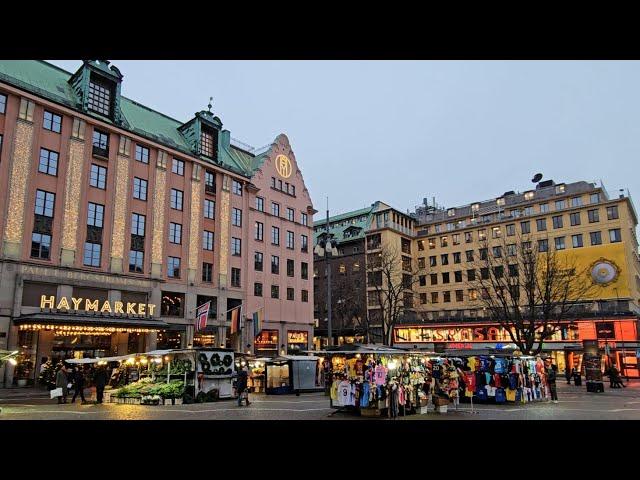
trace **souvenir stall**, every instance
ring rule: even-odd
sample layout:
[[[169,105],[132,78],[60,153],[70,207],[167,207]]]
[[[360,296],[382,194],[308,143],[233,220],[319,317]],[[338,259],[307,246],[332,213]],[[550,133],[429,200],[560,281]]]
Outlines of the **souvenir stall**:
[[[265,360],[264,365],[266,389],[265,390],[266,394],[285,394],[297,392],[323,391],[323,387],[319,375],[320,370],[318,366],[323,359],[315,356],[308,356],[288,355]]]

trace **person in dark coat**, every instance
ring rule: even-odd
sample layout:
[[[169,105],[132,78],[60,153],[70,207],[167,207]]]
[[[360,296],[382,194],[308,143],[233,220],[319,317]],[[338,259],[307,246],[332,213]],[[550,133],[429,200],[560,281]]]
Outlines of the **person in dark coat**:
[[[58,370],[56,374],[56,388],[62,388],[62,396],[58,397],[58,404],[67,403],[68,387],[67,388],[68,382],[65,365],[61,362],[58,366]]]
[[[77,396],[79,395],[83,404],[87,402],[84,396],[84,392],[85,380],[84,375],[81,369],[77,368],[73,373],[72,379],[74,386],[74,394],[71,403],[75,402]]]
[[[556,387],[557,369],[557,365],[553,364],[552,363],[551,368],[548,369],[547,374],[547,380],[553,403],[558,403],[557,391]]]
[[[568,386],[569,385],[571,384],[572,372],[567,365],[565,368],[565,377],[567,381]]]
[[[103,397],[104,391],[107,381],[107,374],[105,368],[102,366],[98,366],[94,375],[94,383],[96,387],[97,403],[100,404],[103,402]]]
[[[248,397],[248,391],[245,398],[245,391],[247,390],[248,380],[248,370],[246,366],[244,366],[238,371],[237,384],[238,406],[242,406],[242,400],[245,399],[246,401],[246,406],[251,405]]]

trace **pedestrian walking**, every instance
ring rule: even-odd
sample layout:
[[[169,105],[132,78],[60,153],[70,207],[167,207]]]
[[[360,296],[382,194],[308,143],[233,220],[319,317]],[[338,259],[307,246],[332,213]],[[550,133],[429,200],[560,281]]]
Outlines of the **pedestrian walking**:
[[[619,371],[618,370],[615,365],[612,365],[610,374],[612,379],[613,385],[612,389],[613,388],[622,388],[620,387],[626,388],[626,385],[622,382],[622,378]]]
[[[74,386],[74,394],[71,403],[74,403],[78,395],[80,396],[82,404],[86,404],[86,400],[84,396],[84,392],[85,380],[84,375],[81,368],[75,369],[72,377]]]
[[[56,374],[56,388],[62,388],[62,396],[58,397],[58,404],[67,403],[68,387],[68,380],[66,370],[64,363],[58,363],[58,370]]]
[[[569,368],[568,366],[566,367],[565,368],[565,377],[567,381],[567,385],[569,385],[571,384],[572,372]]]
[[[238,406],[242,406],[242,399],[246,400],[246,406],[250,405],[247,388],[248,380],[248,369],[245,364],[238,372],[237,383]]]
[[[552,364],[547,373],[547,380],[553,403],[558,403],[557,391],[556,387],[557,369],[557,365]]]
[[[103,403],[103,397],[104,391],[107,381],[107,374],[105,368],[102,366],[98,366],[95,372],[94,377],[94,383],[96,387],[96,391],[97,401],[98,405]]]
[[[613,365],[608,368],[607,368],[605,372],[605,376],[609,376],[610,384],[610,388],[619,388],[615,386],[614,387],[614,382],[615,378],[613,372]]]
[[[575,366],[572,370],[572,378],[573,376],[575,386],[581,386],[581,377],[580,373],[576,367]]]

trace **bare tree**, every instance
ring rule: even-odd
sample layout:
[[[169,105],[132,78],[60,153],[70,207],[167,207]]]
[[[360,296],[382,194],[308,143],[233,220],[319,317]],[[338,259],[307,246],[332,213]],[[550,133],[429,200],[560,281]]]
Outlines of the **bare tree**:
[[[382,330],[383,344],[388,345],[392,343],[393,328],[404,315],[406,311],[413,309],[413,289],[423,271],[416,268],[409,253],[404,257],[410,260],[403,260],[403,256],[396,246],[387,244],[382,246],[379,252],[368,254],[367,263],[367,287],[373,287],[374,291],[369,291],[369,296],[374,298],[376,303],[380,308],[374,311],[379,312],[378,317],[367,321],[374,324],[379,320]]]
[[[366,326],[364,318],[366,318],[366,299],[364,289],[364,283],[359,279],[355,279],[351,276],[345,275],[339,275],[332,293],[335,304],[334,310],[338,319],[337,326],[338,335],[340,335],[343,328],[353,327],[355,329],[359,326],[361,330],[366,331]]]
[[[474,266],[475,278],[466,280],[470,290],[470,301],[475,296],[490,318],[504,328],[511,339],[524,354],[538,355],[541,351],[543,342],[553,336],[573,315],[581,300],[589,297],[595,287],[589,279],[588,267],[579,268],[575,258],[571,253],[558,251],[548,238],[537,238],[534,246],[528,237],[506,237],[491,243],[483,239],[479,257],[470,263]]]

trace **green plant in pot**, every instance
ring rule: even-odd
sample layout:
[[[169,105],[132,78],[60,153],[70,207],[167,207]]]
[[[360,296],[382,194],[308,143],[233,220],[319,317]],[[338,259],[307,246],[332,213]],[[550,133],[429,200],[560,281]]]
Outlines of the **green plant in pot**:
[[[18,386],[23,387],[27,385],[28,381],[33,370],[33,362],[26,360],[20,362],[16,367],[16,375]]]

